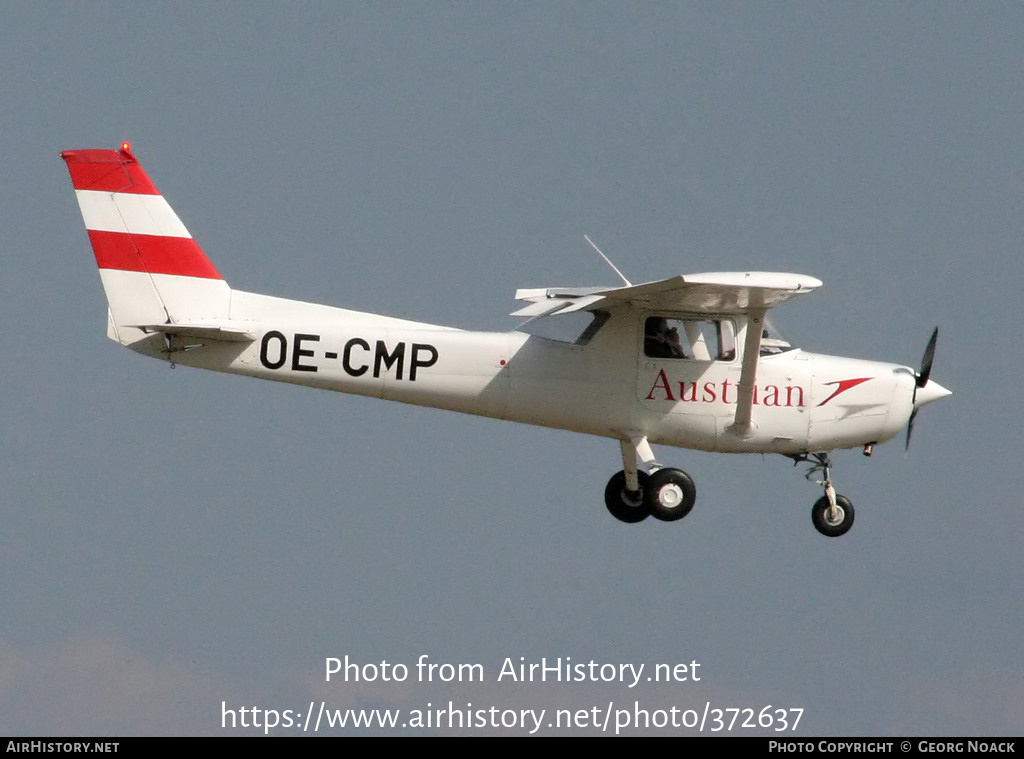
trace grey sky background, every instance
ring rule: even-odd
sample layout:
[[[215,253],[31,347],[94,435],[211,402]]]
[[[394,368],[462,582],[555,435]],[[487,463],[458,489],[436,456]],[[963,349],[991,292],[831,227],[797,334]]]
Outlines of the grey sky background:
[[[0,734],[220,734],[221,705],[298,710],[324,698],[331,707],[425,708],[425,703],[580,710],[614,701],[617,708],[804,707],[797,735],[1013,735],[1024,725],[1021,577],[1020,315],[1024,9],[1019,3],[349,4],[5,4],[0,32],[0,225],[4,229],[2,526],[0,537]],[[858,509],[855,528],[838,541],[818,536],[809,519],[818,492],[787,459],[657,449],[661,462],[687,469],[699,488],[695,511],[679,524],[619,525],[603,509],[603,487],[620,462],[615,442],[165,365],[130,353],[105,338],[105,301],[60,150],[116,146],[125,139],[226,279],[241,289],[471,328],[510,329],[515,287],[615,284],[615,276],[584,244],[587,232],[634,282],[705,270],[783,270],[819,276],[825,287],[774,315],[805,349],[918,365],[932,326],[941,325],[934,377],[955,394],[919,414],[909,456],[896,439],[865,460],[856,450],[837,455],[834,478]],[[701,681],[667,686],[495,682],[504,657],[620,663],[701,662]],[[487,678],[480,684],[324,683],[324,657],[412,664],[424,653],[434,662],[480,662]]]

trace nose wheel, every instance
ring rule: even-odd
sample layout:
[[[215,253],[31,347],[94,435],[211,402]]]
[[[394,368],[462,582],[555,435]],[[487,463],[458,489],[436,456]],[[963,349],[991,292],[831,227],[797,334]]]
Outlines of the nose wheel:
[[[843,535],[852,527],[854,519],[854,511],[851,502],[843,495],[835,495],[835,505],[831,503],[827,495],[817,500],[812,509],[812,521],[816,529],[822,534],[829,537],[837,537]]]
[[[826,452],[805,456],[802,460],[815,462],[807,473],[806,478],[824,487],[825,494],[817,500],[812,508],[812,522],[819,533],[828,537],[840,537],[851,529],[854,521],[854,510],[850,499],[836,493],[831,481],[830,472],[830,455]],[[813,478],[820,473],[824,477],[819,480]]]

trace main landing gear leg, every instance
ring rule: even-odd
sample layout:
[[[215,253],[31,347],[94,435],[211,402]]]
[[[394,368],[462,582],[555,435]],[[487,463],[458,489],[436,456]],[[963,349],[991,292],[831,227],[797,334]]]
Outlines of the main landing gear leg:
[[[692,509],[696,494],[692,479],[683,470],[661,467],[657,462],[645,435],[620,440],[623,463],[623,470],[612,477],[606,488],[605,495],[606,505],[612,515],[624,522],[639,522],[652,514],[662,521],[674,521],[683,517]],[[637,458],[647,467],[648,473],[638,469]]]
[[[807,461],[812,459],[816,462],[807,473],[806,478],[824,487],[825,493],[812,507],[812,521],[816,529],[825,536],[838,537],[849,531],[854,521],[854,510],[849,499],[835,492],[830,475],[831,463],[829,454],[826,452],[807,455],[803,460]],[[813,479],[819,473],[823,474],[823,480]]]

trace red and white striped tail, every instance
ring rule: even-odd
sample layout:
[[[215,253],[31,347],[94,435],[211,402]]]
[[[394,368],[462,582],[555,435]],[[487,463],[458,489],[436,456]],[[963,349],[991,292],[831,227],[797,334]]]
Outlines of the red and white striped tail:
[[[119,150],[80,150],[63,152],[97,262],[108,301],[114,333],[110,336],[127,345],[145,336],[141,329],[149,325],[170,324],[224,319],[228,317],[230,289],[132,154],[125,143]]]

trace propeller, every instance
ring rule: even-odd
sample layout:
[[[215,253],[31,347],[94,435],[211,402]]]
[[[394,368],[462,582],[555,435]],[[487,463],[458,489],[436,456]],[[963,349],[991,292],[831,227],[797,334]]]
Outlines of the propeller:
[[[909,450],[914,421],[919,409],[917,402],[918,390],[922,388],[928,383],[932,368],[938,333],[938,327],[936,326],[928,343],[922,358],[920,371],[915,374],[915,384],[912,401],[913,409],[908,422],[905,450]]]

